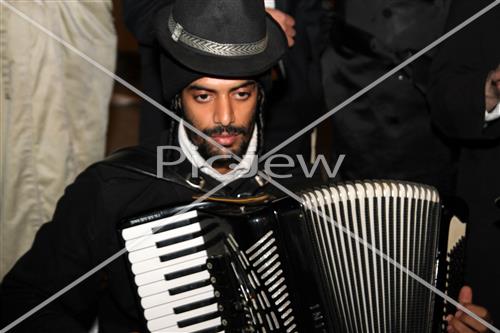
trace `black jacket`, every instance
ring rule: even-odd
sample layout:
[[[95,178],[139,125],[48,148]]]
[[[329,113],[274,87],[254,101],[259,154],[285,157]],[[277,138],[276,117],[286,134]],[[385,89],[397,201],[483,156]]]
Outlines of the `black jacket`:
[[[74,183],[67,188],[64,195],[59,201],[52,221],[41,227],[31,248],[5,277],[0,288],[1,310],[0,327],[4,327],[123,248],[118,236],[119,223],[125,218],[152,211],[159,208],[174,207],[193,202],[193,195],[199,195],[220,184],[204,174],[206,184],[201,192],[186,181],[191,173],[191,164],[185,161],[179,165],[165,168],[165,175],[169,180],[156,178],[123,168],[131,165],[138,166],[144,163],[142,158],[138,163],[130,164],[125,157],[117,157],[113,162],[107,161],[94,164],[77,177]],[[122,255],[50,304],[19,325],[13,332],[86,332],[98,315],[100,332],[125,332],[142,331],[139,306],[128,274],[126,260]],[[232,182],[216,194],[222,196],[235,196],[242,193],[253,194],[263,191],[274,192],[267,186],[260,187],[253,177]],[[133,148],[131,152],[149,151],[153,162],[149,169],[155,170],[155,147],[147,148]]]
[[[346,154],[344,165],[340,171],[343,178],[350,179],[380,178],[416,181],[434,185],[443,192],[451,193],[453,180],[453,151],[432,126],[429,107],[426,98],[429,69],[432,56],[430,52],[378,85],[331,117],[334,155]],[[331,32],[331,44],[322,57],[323,77],[327,107],[334,108],[359,91],[378,79],[412,55],[429,44],[443,32],[449,1],[437,0],[406,0],[402,1],[378,0],[336,0]]]
[[[457,189],[458,193],[469,205],[469,218],[466,268],[467,272],[467,281],[474,289],[474,302],[487,307],[493,315],[494,322],[498,325],[500,321],[500,261],[497,256],[500,251],[500,209],[495,206],[495,201],[500,195],[500,119],[485,124],[485,83],[488,72],[496,68],[500,63],[500,46],[498,32],[500,28],[500,9],[499,5],[445,42],[437,55],[432,68],[432,82],[429,99],[432,107],[432,114],[434,122],[446,136],[453,139],[460,148],[460,156]],[[455,0],[452,5],[448,24],[448,28],[453,28],[492,2],[488,0]]]

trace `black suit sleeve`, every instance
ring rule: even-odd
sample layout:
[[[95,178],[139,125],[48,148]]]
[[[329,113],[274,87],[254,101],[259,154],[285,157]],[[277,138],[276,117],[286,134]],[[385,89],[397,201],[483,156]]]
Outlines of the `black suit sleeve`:
[[[37,234],[32,247],[16,264],[12,270],[6,275],[0,287],[1,321],[0,327],[4,327],[16,319],[47,299],[92,268],[95,261],[92,254],[93,248],[90,241],[92,226],[95,221],[95,203],[99,196],[96,190],[98,187],[93,177],[87,172],[77,178],[74,184],[68,187],[64,195],[59,201],[52,221],[43,225]],[[99,288],[99,274],[97,273],[46,306],[14,328],[11,332],[88,332],[96,314],[97,295]]]
[[[485,84],[488,73],[496,67],[500,61],[500,52],[497,44],[496,27],[500,21],[494,22],[498,17],[498,9],[485,15],[447,40],[438,51],[431,70],[431,85],[429,91],[429,100],[431,107],[433,121],[444,134],[452,138],[471,140],[494,139],[500,137],[500,121],[497,120],[487,124],[485,120]],[[448,28],[453,28],[471,16],[490,3],[490,1],[479,1],[455,0],[452,5],[448,22]]]
[[[300,0],[297,5],[296,14],[296,19],[301,22],[299,23],[304,25],[308,36],[309,46],[313,54],[315,61],[319,61],[320,56],[326,46],[327,40],[327,32],[328,28],[326,25],[326,11],[322,6],[322,2],[319,0]]]

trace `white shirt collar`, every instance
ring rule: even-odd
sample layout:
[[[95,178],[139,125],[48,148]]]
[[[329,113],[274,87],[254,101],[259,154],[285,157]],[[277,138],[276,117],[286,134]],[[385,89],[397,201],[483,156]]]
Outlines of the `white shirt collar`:
[[[254,127],[253,133],[246,152],[240,163],[229,172],[225,174],[221,174],[210,165],[198,152],[198,147],[191,142],[187,135],[184,125],[184,120],[181,120],[178,129],[178,140],[181,148],[186,157],[191,163],[193,165],[206,174],[220,182],[224,182],[230,180],[234,180],[238,177],[247,173],[251,170],[253,162],[256,157],[257,143],[258,139],[257,134],[258,132],[257,123]]]

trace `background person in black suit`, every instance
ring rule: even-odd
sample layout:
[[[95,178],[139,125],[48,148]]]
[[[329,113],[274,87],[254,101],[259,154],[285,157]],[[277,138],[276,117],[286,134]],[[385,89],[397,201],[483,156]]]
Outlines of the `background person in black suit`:
[[[265,152],[274,147],[320,116],[324,109],[321,81],[320,64],[320,54],[324,43],[321,28],[325,14],[320,0],[276,0],[266,2],[266,4],[274,4],[275,8],[268,8],[268,12],[282,27],[287,35],[290,47],[279,66],[275,67],[272,96],[267,102],[265,117]],[[141,60],[143,91],[149,96],[168,107],[161,95],[161,81],[159,77],[159,46],[155,43],[152,21],[159,9],[172,2],[172,0],[124,0],[124,13],[126,26],[138,40]],[[170,118],[151,104],[144,101],[141,109],[140,140],[142,142],[149,137],[153,137],[170,126]],[[310,152],[310,135],[304,135],[279,152],[291,154],[301,153],[308,160]]]
[[[469,215],[466,267],[466,280],[474,289],[475,301],[486,306],[491,312],[495,325],[500,325],[500,260],[498,256],[500,252],[500,209],[495,206],[495,201],[500,195],[500,119],[489,121],[485,118],[495,117],[495,112],[500,112],[500,71],[498,67],[500,63],[500,6],[498,6],[452,37],[442,46],[433,64],[432,73],[433,78],[429,96],[432,107],[432,116],[441,131],[449,137],[455,139],[461,150],[460,155],[457,188],[458,194],[465,199],[469,207]],[[447,27],[454,27],[489,4],[491,0],[453,0]]]
[[[347,180],[384,178],[420,182],[436,186],[441,192],[450,193],[453,189],[453,152],[431,126],[430,112],[426,97],[430,64],[433,53],[428,53],[331,117],[334,161],[339,154],[346,154],[343,166],[340,170],[340,176]],[[333,108],[380,77],[439,37],[443,31],[450,0],[335,0],[334,5],[330,44],[322,56],[324,92],[328,109]]]

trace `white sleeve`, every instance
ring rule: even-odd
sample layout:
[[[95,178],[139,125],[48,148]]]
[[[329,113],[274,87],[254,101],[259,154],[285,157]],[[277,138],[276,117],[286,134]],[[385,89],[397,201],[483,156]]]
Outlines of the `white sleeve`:
[[[500,103],[498,103],[496,107],[490,112],[485,111],[485,120],[486,122],[490,122],[496,119],[500,118]]]
[[[272,9],[276,8],[275,1],[276,0],[264,0],[265,6],[267,8],[274,8]]]

